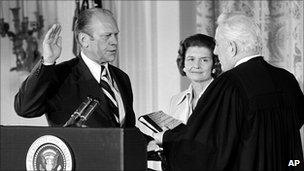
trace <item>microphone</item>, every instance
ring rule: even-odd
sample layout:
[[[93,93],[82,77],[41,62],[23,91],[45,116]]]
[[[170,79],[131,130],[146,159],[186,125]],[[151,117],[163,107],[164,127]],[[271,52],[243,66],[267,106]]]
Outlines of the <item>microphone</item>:
[[[83,127],[87,127],[84,124],[92,113],[93,113],[96,108],[99,104],[99,101],[95,99],[90,103],[90,104],[85,110],[80,117],[80,118],[77,123],[77,126]]]
[[[76,124],[80,117],[84,111],[92,101],[93,99],[89,97],[87,97],[85,101],[80,104],[80,105],[74,112],[71,116],[69,120],[62,126],[64,127],[68,127]]]

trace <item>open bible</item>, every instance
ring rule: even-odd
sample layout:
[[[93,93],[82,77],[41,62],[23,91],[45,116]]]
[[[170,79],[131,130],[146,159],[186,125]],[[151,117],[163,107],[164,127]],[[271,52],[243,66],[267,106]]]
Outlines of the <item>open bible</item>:
[[[174,118],[173,117],[166,114],[162,111],[158,111],[156,112],[155,112],[143,115],[138,118],[139,121],[141,122],[155,133],[161,132],[164,130],[161,128],[166,127],[172,129],[181,124],[183,123],[179,120]]]

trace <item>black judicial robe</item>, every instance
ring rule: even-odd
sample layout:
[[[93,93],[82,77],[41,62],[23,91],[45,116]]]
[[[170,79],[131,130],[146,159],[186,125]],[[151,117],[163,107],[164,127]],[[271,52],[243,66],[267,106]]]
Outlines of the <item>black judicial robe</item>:
[[[260,57],[256,57],[224,73],[210,84],[206,91],[198,102],[186,125],[179,126],[172,130],[166,131],[163,138],[163,145],[166,158],[170,169],[175,171],[184,170],[243,170],[247,171],[266,170],[280,171],[281,170],[304,170],[303,164],[304,164],[299,130],[303,124],[304,116],[304,97],[294,76],[285,70],[270,65]],[[300,164],[296,166],[288,166],[290,160],[300,160]]]

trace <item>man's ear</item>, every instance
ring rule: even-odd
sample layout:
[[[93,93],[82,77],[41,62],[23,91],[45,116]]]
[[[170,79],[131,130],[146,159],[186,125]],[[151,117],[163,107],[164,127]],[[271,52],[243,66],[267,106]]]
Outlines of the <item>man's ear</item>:
[[[78,42],[80,43],[81,47],[86,48],[88,48],[89,44],[90,36],[85,33],[79,33],[78,36]]]
[[[229,44],[229,48],[228,48],[230,53],[231,53],[233,57],[237,54],[237,52],[238,48],[237,50],[237,45],[235,41],[229,41],[228,44]]]

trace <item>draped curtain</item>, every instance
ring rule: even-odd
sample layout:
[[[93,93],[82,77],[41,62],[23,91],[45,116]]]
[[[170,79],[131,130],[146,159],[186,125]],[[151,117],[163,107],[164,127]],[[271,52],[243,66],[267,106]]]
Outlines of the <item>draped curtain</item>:
[[[217,17],[224,11],[231,11],[238,10],[243,11],[249,15],[253,16],[259,24],[262,31],[263,43],[263,50],[262,54],[269,63],[284,68],[295,75],[302,89],[304,88],[303,81],[303,5],[303,1],[255,1],[235,0],[233,1],[197,1],[197,32],[203,33],[212,36],[215,34],[216,22]]]
[[[118,62],[118,66],[127,73],[129,74],[134,92],[134,110],[138,112],[155,111],[157,91],[156,89],[157,85],[156,74],[153,73],[157,70],[155,63],[156,63],[155,52],[156,43],[154,37],[156,37],[155,27],[153,25],[153,15],[155,15],[155,7],[151,1],[119,1],[116,8],[120,9],[117,14],[117,17],[120,30],[119,43],[119,53],[121,54]]]
[[[115,65],[124,71],[129,75],[132,85],[134,100],[133,104],[135,113],[137,117],[141,115],[160,110],[167,111],[171,96],[179,92],[180,88],[179,84],[180,80],[175,60],[176,60],[179,41],[179,17],[178,13],[179,5],[179,1],[135,1],[103,1],[103,7],[111,10],[114,14],[117,20],[119,31],[118,40],[119,53]],[[141,123],[137,122],[137,126],[144,132],[150,135],[151,131],[145,128]]]
[[[212,36],[215,34],[216,22],[217,17],[223,12],[237,10],[246,12],[249,15],[253,16],[259,24],[262,32],[263,42],[263,50],[262,54],[267,61],[274,65],[285,69],[294,74],[302,90],[304,89],[303,78],[303,63],[304,65],[303,54],[304,49],[303,42],[303,1],[280,1],[262,0],[252,1],[244,0],[222,1],[218,0],[214,1],[209,1],[199,0],[196,5],[196,16],[197,32],[203,33]],[[304,133],[303,128],[301,130],[302,146],[304,150]]]
[[[134,110],[137,115],[143,114],[148,111],[152,111],[156,110],[157,84],[156,75],[152,73],[156,71],[155,58],[155,54],[153,48],[155,48],[155,43],[152,38],[156,36],[155,28],[152,25],[152,16],[155,11],[154,3],[150,1],[103,1],[104,8],[109,9],[113,12],[117,20],[119,31],[119,54],[114,64],[124,71],[129,75],[132,84],[134,104]]]

